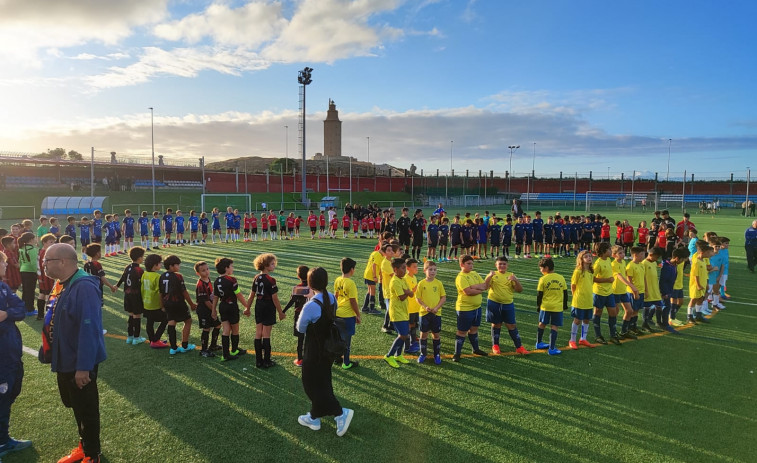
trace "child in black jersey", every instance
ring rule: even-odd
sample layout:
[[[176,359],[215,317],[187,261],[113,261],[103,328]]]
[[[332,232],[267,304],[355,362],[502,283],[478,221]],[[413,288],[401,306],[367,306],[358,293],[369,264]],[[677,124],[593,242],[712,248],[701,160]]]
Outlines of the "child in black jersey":
[[[187,303],[194,312],[196,305],[192,300],[186,288],[183,277],[179,272],[181,262],[178,256],[170,255],[164,261],[164,267],[166,271],[161,274],[159,282],[159,288],[163,303],[164,310],[168,319],[167,326],[170,348],[170,355],[189,352],[195,349],[195,345],[188,342],[192,321]],[[182,341],[181,348],[177,343],[176,323],[183,322]]]
[[[293,334],[297,339],[297,358],[292,362],[297,366],[301,367],[302,365],[304,342],[304,334],[297,331],[296,326],[302,309],[308,298],[310,291],[307,285],[307,276],[309,269],[306,265],[302,265],[297,267],[297,275],[301,282],[293,288],[291,299],[284,308],[282,312],[286,312],[290,307],[294,306],[295,310],[294,317],[294,325]]]
[[[255,268],[261,272],[254,279],[247,305],[249,308],[255,300],[255,314],[256,328],[255,337],[256,367],[268,368],[276,364],[271,359],[271,344],[270,340],[272,327],[276,322],[276,312],[278,312],[279,320],[284,320],[286,316],[281,307],[278,297],[278,289],[275,279],[269,275],[276,269],[277,257],[270,253],[265,253],[258,256],[254,261]]]
[[[213,287],[214,298],[213,303],[212,316],[216,318],[216,313],[221,321],[223,330],[222,337],[223,361],[234,360],[245,354],[247,350],[239,348],[239,302],[245,307],[244,316],[250,317],[250,311],[248,302],[241,293],[236,280],[233,276],[233,260],[228,258],[218,258],[215,262],[215,267],[220,276],[215,281]]]
[[[220,331],[221,322],[213,311],[214,290],[213,283],[210,279],[210,271],[207,262],[199,261],[194,265],[194,269],[198,277],[196,288],[197,317],[199,326],[202,331],[201,336],[202,345],[200,355],[205,358],[211,358],[216,356],[214,351],[219,349],[217,342]],[[212,340],[208,346],[211,330],[212,328]]]
[[[140,266],[144,259],[145,249],[141,247],[132,247],[129,251],[129,256],[132,261],[125,269],[120,279],[116,284],[117,288],[124,284],[124,309],[129,315],[127,326],[127,344],[138,345],[145,342],[146,338],[140,336],[141,332],[141,319],[144,308],[141,291],[141,279],[144,271]]]

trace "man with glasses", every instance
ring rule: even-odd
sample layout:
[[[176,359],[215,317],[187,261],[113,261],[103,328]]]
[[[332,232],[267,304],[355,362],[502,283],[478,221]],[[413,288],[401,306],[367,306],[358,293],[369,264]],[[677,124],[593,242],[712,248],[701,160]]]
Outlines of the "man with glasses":
[[[97,383],[98,366],[106,357],[102,327],[101,292],[97,278],[89,275],[79,268],[76,251],[67,244],[55,244],[48,249],[43,264],[46,276],[59,280],[60,292],[50,308],[48,331],[51,350],[51,370],[57,374],[58,389],[64,406],[73,409],[80,437],[79,445],[67,456],[60,459],[58,463],[81,462],[87,463],[100,461],[100,419]]]

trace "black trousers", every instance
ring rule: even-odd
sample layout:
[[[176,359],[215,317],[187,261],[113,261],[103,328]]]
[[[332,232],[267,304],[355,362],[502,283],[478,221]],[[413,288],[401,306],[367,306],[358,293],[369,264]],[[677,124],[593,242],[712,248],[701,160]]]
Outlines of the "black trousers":
[[[757,263],[757,245],[749,245],[745,247],[748,268],[754,272],[755,266]]]
[[[333,361],[326,358],[309,358],[306,352],[303,362],[302,369],[302,382],[306,394],[311,401],[310,417],[314,418],[318,418],[326,416],[338,416],[342,414],[342,408],[339,402],[334,395],[332,381],[332,371]]]
[[[38,281],[36,272],[20,272],[22,285],[22,298],[27,312],[34,311],[34,304],[37,281]]]
[[[9,438],[9,423],[12,404],[21,392],[24,372],[23,365],[19,364],[17,367],[9,371],[2,372],[0,375],[0,445],[5,444]]]
[[[75,372],[57,373],[57,379],[60,396],[64,406],[72,408],[85,455],[93,458],[100,454],[101,450],[100,435],[99,395],[97,385],[97,378],[98,366],[96,365],[90,376],[91,382],[80,390],[75,383]]]

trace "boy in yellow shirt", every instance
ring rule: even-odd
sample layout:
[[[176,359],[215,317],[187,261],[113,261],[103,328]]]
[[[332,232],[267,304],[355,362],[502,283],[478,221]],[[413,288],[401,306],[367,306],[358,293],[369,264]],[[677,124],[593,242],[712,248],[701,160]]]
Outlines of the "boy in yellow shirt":
[[[419,282],[415,294],[416,300],[420,307],[420,317],[421,335],[420,340],[421,354],[418,358],[418,363],[423,363],[427,355],[427,343],[428,333],[431,332],[433,337],[433,345],[434,361],[438,366],[441,362],[440,351],[441,313],[441,308],[446,301],[446,295],[444,287],[440,281],[436,279],[437,269],[436,263],[432,261],[426,261],[424,264],[424,270],[426,278]]]
[[[356,263],[352,258],[343,258],[340,263],[342,275],[335,280],[334,285],[334,292],[337,302],[337,308],[336,312],[337,324],[340,328],[345,345],[345,349],[342,361],[342,369],[346,370],[358,366],[358,361],[350,361],[351,345],[351,339],[355,332],[356,324],[361,323],[361,317],[357,301],[357,288],[354,282],[351,278],[354,274]]]
[[[489,355],[479,348],[478,331],[481,320],[482,293],[487,290],[486,284],[479,274],[473,270],[474,258],[470,255],[462,255],[460,259],[460,272],[457,276],[455,282],[457,293],[456,309],[457,321],[455,352],[453,356],[453,362],[459,362],[461,358],[462,347],[464,343],[466,334],[470,342],[475,355],[485,356]]]
[[[394,272],[392,264],[392,260],[399,251],[399,245],[387,243],[382,246],[382,252],[384,259],[381,263],[381,275],[380,279],[381,283],[382,296],[385,302],[386,307],[389,307],[390,292],[390,288],[389,288]],[[388,309],[385,313],[384,322],[381,331],[388,334],[392,334],[394,330],[393,325],[391,322]]]
[[[150,343],[150,347],[155,349],[168,347],[168,343],[161,339],[167,325],[167,317],[163,305],[163,301],[160,295],[159,282],[161,275],[160,269],[162,261],[162,257],[157,254],[150,254],[144,259],[145,271],[141,278],[142,287],[141,292],[143,301],[144,313],[147,319],[146,326],[146,330]],[[156,332],[154,325],[156,322],[160,323]]]
[[[573,318],[573,322],[571,326],[571,336],[569,344],[571,349],[578,349],[578,344],[591,348],[595,347],[586,338],[588,332],[589,322],[592,316],[593,301],[592,292],[593,283],[595,279],[592,266],[592,256],[591,252],[587,250],[582,250],[576,258],[576,266],[571,278],[571,291],[572,295],[571,310],[571,314]],[[594,341],[600,343],[608,343],[600,335]],[[580,340],[576,344],[577,333],[580,326],[581,334]]]
[[[626,272],[628,280],[632,284],[627,287],[631,304],[632,314],[626,328],[626,321],[624,318],[623,331],[631,331],[634,335],[639,336],[645,334],[637,327],[638,313],[643,307],[645,295],[645,270],[642,263],[646,256],[646,250],[642,247],[631,247],[630,251],[632,259],[626,267]]]
[[[410,362],[401,354],[409,333],[408,299],[413,294],[404,278],[407,269],[405,261],[400,258],[394,258],[391,263],[394,273],[387,286],[390,292],[388,312],[391,320],[398,335],[384,359],[392,368],[399,368],[398,362],[406,364]]]
[[[658,274],[658,259],[665,254],[665,250],[659,247],[653,247],[649,252],[647,258],[643,261],[645,286],[644,315],[642,329],[654,334],[657,330],[651,327],[656,312],[662,313],[662,294],[661,296]],[[661,326],[661,319],[659,323]]]
[[[521,354],[530,354],[522,344],[516,325],[513,292],[521,293],[523,288],[520,282],[512,272],[508,272],[508,260],[506,256],[499,256],[496,260],[496,271],[492,271],[487,275],[485,282],[489,288],[488,295],[486,321],[491,323],[492,343],[492,351],[496,356],[501,352],[499,343],[502,323],[506,325],[517,352]]]
[[[691,263],[689,289],[690,303],[688,309],[688,324],[709,323],[703,316],[702,311],[702,304],[706,295],[708,274],[707,265],[707,259],[712,256],[714,252],[714,248],[708,245],[699,245],[699,240],[697,243],[697,253],[692,258]]]
[[[410,258],[406,260],[407,272],[404,277],[410,289],[413,293],[408,300],[409,326],[409,336],[406,340],[405,349],[405,353],[412,354],[420,352],[419,338],[417,333],[419,321],[420,306],[415,298],[415,294],[418,284],[416,276],[418,272],[418,260]]]
[[[562,353],[556,346],[558,328],[563,325],[563,311],[567,310],[567,286],[565,280],[561,275],[554,273],[554,261],[550,258],[542,258],[539,262],[539,268],[542,275],[537,286],[537,308],[539,315],[536,349],[548,349],[548,355],[558,355]],[[544,330],[548,324],[551,328],[549,343],[543,343]]]
[[[633,295],[634,298],[638,298],[638,291],[634,285],[629,280],[626,273],[626,263],[624,262],[625,254],[623,246],[616,245],[612,247],[612,253],[613,259],[611,263],[614,279],[612,285],[612,289],[616,304],[623,307],[624,313],[620,335],[621,339],[637,339],[636,335],[629,331],[631,320],[633,316],[633,310],[629,293]]]
[[[373,314],[371,315],[381,314],[381,312],[375,308],[376,300],[376,289],[379,281],[381,264],[384,259],[380,249],[371,253],[365,268],[363,276],[367,289],[362,309],[362,313]]]
[[[618,310],[613,291],[613,283],[615,279],[613,272],[612,262],[610,258],[610,250],[611,246],[609,242],[606,242],[597,244],[597,258],[593,265],[593,284],[592,288],[593,296],[593,305],[594,311],[593,322],[595,333],[595,343],[608,344],[601,333],[601,317],[603,309],[607,308],[610,342],[620,345],[620,336],[618,335],[616,326]]]

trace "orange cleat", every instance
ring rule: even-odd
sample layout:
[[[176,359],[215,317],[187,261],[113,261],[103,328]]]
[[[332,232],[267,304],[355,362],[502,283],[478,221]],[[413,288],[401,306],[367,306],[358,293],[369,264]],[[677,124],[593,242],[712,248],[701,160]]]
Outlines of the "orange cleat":
[[[569,341],[569,347],[574,350],[577,350],[578,348],[578,346],[576,342],[574,341]]]
[[[492,349],[493,354],[498,355],[501,353],[499,345],[494,345],[493,344]]]
[[[587,341],[588,340],[581,339],[583,340],[579,340],[578,344],[589,348],[594,348],[595,346]]]
[[[530,350],[529,352],[524,346],[521,346],[517,348],[516,351],[518,354],[526,355],[530,354]]]

